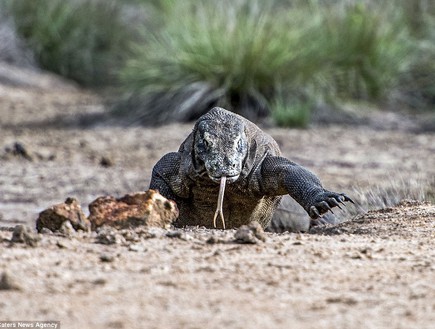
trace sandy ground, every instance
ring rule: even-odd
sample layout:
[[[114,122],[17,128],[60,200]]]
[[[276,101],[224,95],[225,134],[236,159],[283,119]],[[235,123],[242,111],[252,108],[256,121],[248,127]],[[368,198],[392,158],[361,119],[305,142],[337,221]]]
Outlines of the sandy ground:
[[[190,131],[191,124],[175,124],[158,128],[128,127],[111,124],[88,125],[105,110],[97,97],[74,88],[22,89],[0,85],[0,274],[5,272],[18,290],[0,290],[0,320],[59,320],[63,328],[432,328],[435,321],[435,207],[429,203],[402,203],[398,206],[364,214],[360,208],[353,211],[362,213],[356,217],[349,215],[341,225],[320,227],[309,234],[286,233],[282,234],[267,233],[267,242],[250,245],[234,244],[234,230],[225,231],[190,228],[168,237],[167,231],[159,230],[117,233],[123,237],[118,244],[99,244],[97,234],[77,234],[72,236],[42,235],[37,247],[11,242],[11,227],[21,222],[33,227],[38,212],[71,196],[78,198],[84,207],[98,196],[107,194],[118,196],[147,188],[152,166],[164,153],[175,150]],[[428,132],[415,133],[406,129],[383,129],[378,126],[346,126],[330,125],[304,130],[266,129],[278,141],[286,156],[316,172],[328,188],[359,197],[358,191],[400,188],[405,196],[413,197],[432,191],[435,174],[435,134]],[[25,148],[24,156],[15,154],[17,143]],[[102,165],[102,158],[109,160],[109,166]]]

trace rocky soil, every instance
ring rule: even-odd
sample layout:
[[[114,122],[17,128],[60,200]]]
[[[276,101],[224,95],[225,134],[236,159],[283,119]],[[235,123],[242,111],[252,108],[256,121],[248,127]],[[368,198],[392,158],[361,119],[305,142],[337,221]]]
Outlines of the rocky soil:
[[[152,166],[164,153],[175,150],[190,131],[191,124],[174,124],[163,127],[134,127],[97,119],[104,117],[104,108],[99,98],[65,82],[46,76],[47,83],[21,87],[8,83],[0,86],[0,320],[59,320],[64,328],[431,328],[435,322],[435,206],[430,203],[406,201],[396,206],[366,213],[369,199],[381,206],[389,203],[390,198],[433,198],[435,170],[435,135],[393,114],[373,114],[375,124],[355,125],[317,125],[308,130],[266,129],[279,143],[286,156],[316,172],[328,188],[350,193],[361,205],[341,214],[344,223],[316,228],[309,233],[264,233],[265,240],[247,238],[244,245],[236,240],[240,232],[191,228],[172,230],[140,228],[133,230],[104,229],[91,233],[36,234],[35,221],[40,211],[69,197],[78,198],[86,212],[86,205],[101,195],[123,196],[128,193],[147,189]],[[28,225],[31,230],[22,227],[13,231],[16,224]]]

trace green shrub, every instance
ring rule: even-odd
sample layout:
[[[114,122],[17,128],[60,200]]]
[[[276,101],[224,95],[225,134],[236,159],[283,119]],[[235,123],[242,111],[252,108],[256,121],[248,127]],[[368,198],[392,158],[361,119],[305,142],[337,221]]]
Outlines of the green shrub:
[[[87,85],[112,84],[120,80],[125,94],[117,108],[122,115],[132,114],[135,120],[147,122],[194,119],[214,105],[222,106],[253,119],[271,113],[280,125],[306,124],[309,116],[309,106],[302,100],[291,96],[301,90],[309,91],[310,99],[322,98],[328,102],[340,100],[383,100],[394,92],[403,103],[415,108],[433,106],[435,95],[434,5],[424,0],[409,1],[395,0],[390,2],[346,0],[333,1],[321,0],[240,0],[236,1],[182,0],[6,0],[6,6],[15,19],[17,29],[33,49],[42,67]],[[133,12],[145,11],[139,22],[125,17]]]
[[[87,85],[108,84],[113,83],[114,74],[125,56],[130,33],[121,20],[119,4],[114,0],[103,1],[97,0],[48,0],[13,0],[8,2],[8,8],[14,18],[18,31],[28,42],[33,49],[40,64],[44,68]]]
[[[400,75],[405,70],[410,50],[406,26],[403,25],[403,19],[401,9],[390,4],[363,2],[349,5],[338,4],[328,10],[323,7],[318,9],[323,11],[322,23],[324,35],[323,44],[325,59],[329,64],[325,75],[326,87],[333,96],[350,99],[378,100],[386,97],[394,86]]]
[[[174,2],[172,10],[166,10],[167,14],[163,30],[152,35],[145,44],[135,47],[135,55],[121,72],[121,76],[125,89],[133,95],[123,104],[129,108],[134,108],[142,113],[141,121],[154,120],[182,119],[188,120],[205,112],[213,105],[220,105],[251,118],[269,113],[269,103],[277,93],[278,88],[291,90],[315,74],[318,69],[319,55],[306,41],[313,24],[297,11],[287,12],[274,11],[273,7],[262,1],[223,1],[217,2],[199,1]]]
[[[396,0],[399,6],[403,8],[404,14],[404,23],[408,26],[410,31],[412,35],[418,39],[422,39],[426,38],[429,30],[433,30],[434,26],[433,26],[435,18],[435,2],[426,0],[415,0],[411,1],[407,0]]]
[[[435,110],[435,5],[432,5],[432,15],[429,13],[421,15],[418,25],[418,29],[416,32],[417,36],[413,43],[414,50],[410,58],[410,64],[400,77],[398,91],[397,95],[399,103],[407,105],[410,108],[416,110]]]
[[[283,89],[290,95],[298,90],[311,90],[311,97],[324,96],[330,98],[379,100],[387,96],[406,67],[409,50],[406,27],[401,26],[401,9],[391,5],[385,5],[370,1],[348,5],[341,1],[330,3],[319,1],[285,3],[281,1],[262,2],[258,1],[187,1],[179,2],[167,0],[164,7],[164,18],[160,31],[147,31],[149,37],[145,43],[134,48],[134,55],[121,72],[121,80],[129,96],[118,108],[135,110],[140,121],[190,120],[205,112],[212,106],[219,105],[252,118],[272,113],[279,124],[305,124],[306,117],[303,103],[287,103],[280,99]],[[299,117],[295,122],[288,117]]]
[[[271,106],[271,115],[273,120],[278,126],[285,127],[298,127],[303,128],[308,126],[310,119],[311,110],[313,106],[313,102],[306,97],[296,96],[291,98],[287,97],[276,97]]]

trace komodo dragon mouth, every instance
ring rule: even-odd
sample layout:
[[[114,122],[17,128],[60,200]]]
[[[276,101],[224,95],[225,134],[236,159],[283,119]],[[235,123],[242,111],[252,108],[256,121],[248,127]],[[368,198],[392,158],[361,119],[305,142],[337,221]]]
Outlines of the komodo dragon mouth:
[[[217,206],[214,216],[213,221],[214,228],[216,228],[216,220],[218,216],[220,216],[222,223],[224,231],[225,229],[225,221],[223,213],[223,201],[227,177],[226,176],[222,176],[220,180],[220,185],[218,197]]]

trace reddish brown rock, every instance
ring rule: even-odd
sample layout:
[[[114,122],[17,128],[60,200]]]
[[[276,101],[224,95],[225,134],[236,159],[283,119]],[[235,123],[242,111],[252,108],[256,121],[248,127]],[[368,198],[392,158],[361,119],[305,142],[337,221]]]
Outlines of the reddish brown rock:
[[[83,212],[80,205],[76,199],[72,198],[67,198],[65,202],[60,204],[55,205],[41,212],[36,222],[36,227],[39,233],[45,228],[50,230],[54,232],[60,231],[63,225],[66,221],[70,222],[72,226],[75,230],[89,230],[90,224]]]
[[[90,214],[89,219],[93,229],[101,226],[106,225],[118,228],[134,227],[142,225],[149,226],[160,227],[164,228],[171,224],[178,216],[178,208],[174,202],[163,197],[157,191],[149,190],[148,191],[125,195],[124,197],[117,199],[111,196],[99,197],[89,205]]]

